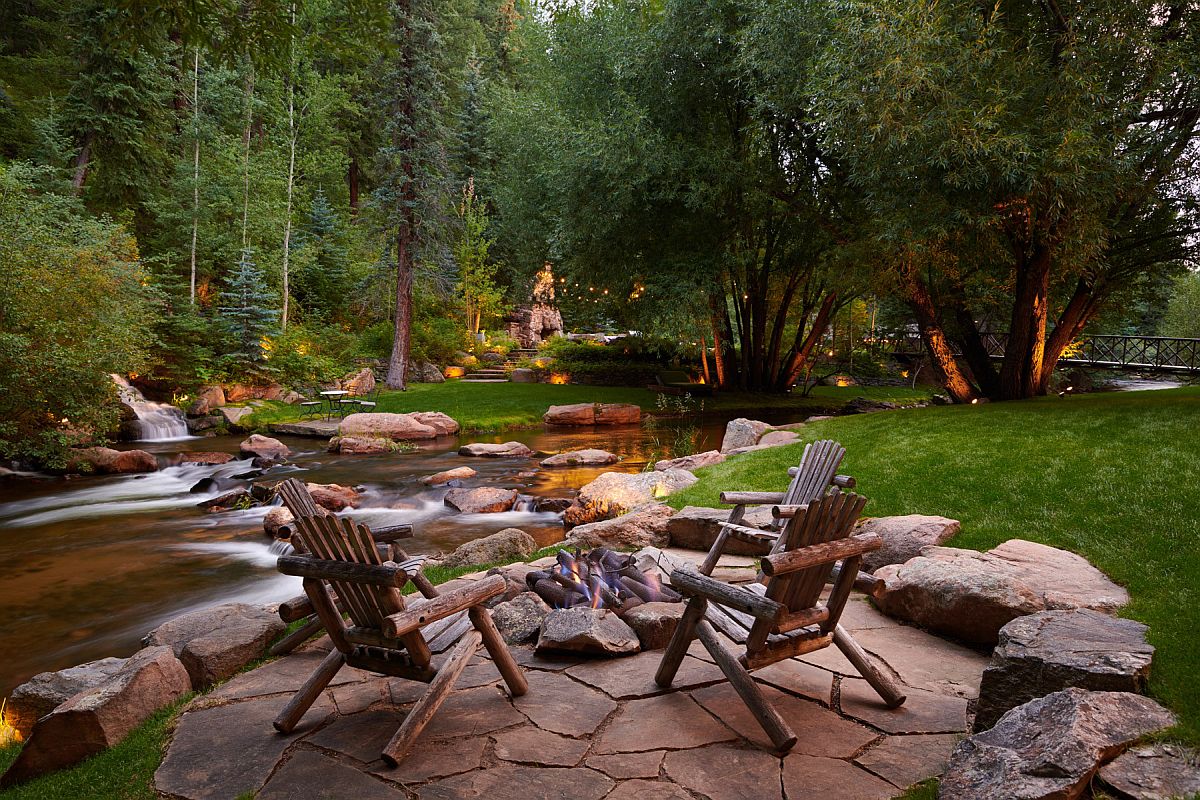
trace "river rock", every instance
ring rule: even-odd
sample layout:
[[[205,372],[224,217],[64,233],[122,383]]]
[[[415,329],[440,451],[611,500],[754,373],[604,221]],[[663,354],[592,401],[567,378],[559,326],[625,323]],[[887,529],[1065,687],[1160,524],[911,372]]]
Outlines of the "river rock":
[[[219,386],[208,386],[201,389],[187,411],[188,416],[205,416],[225,405],[226,399],[223,387]]]
[[[840,411],[844,414],[849,414],[872,413],[883,411],[894,410],[900,407],[895,404],[887,401],[873,400],[861,396],[855,398],[844,405]]]
[[[720,530],[719,523],[727,521],[731,510],[703,507],[687,506],[674,514],[666,523],[671,546],[705,552],[710,550]],[[766,528],[774,521],[769,508],[764,506],[748,509],[741,523],[751,527]],[[763,555],[764,547],[730,538],[726,540],[724,552],[730,555]]]
[[[243,487],[239,487],[211,499],[203,501],[197,504],[197,508],[209,513],[218,513],[238,508],[247,508],[256,504],[253,496],[249,490]],[[193,492],[206,481],[212,479],[206,479],[197,484],[197,487],[193,487]],[[216,485],[211,485],[205,491],[215,489]]]
[[[502,563],[525,559],[537,549],[536,541],[528,534],[517,528],[508,528],[485,537],[461,545],[442,561],[443,566],[457,566]]]
[[[67,466],[67,471],[101,474],[126,474],[152,472],[158,469],[157,458],[144,450],[129,450],[121,451],[104,447],[91,447],[73,451]]]
[[[259,434],[251,434],[248,438],[241,442],[239,446],[240,454],[244,457],[250,457],[260,459],[266,463],[282,463],[291,453],[290,449],[279,440]]]
[[[433,485],[444,484],[454,480],[461,480],[471,478],[477,476],[477,471],[471,467],[463,466],[443,471],[421,478],[421,482],[426,485]]]
[[[653,468],[658,471],[665,471],[671,469],[680,469],[691,471],[704,467],[722,463],[728,457],[717,449],[677,458],[657,461]]]
[[[214,452],[186,452],[181,454],[181,463],[190,463],[206,465],[221,465],[233,460],[234,456],[230,453]]]
[[[252,414],[256,410],[248,406],[224,406],[218,410],[218,418],[232,431],[240,431],[244,429],[241,423],[242,419]]]
[[[290,537],[292,531],[291,526],[294,521],[294,516],[286,506],[278,506],[270,509],[263,518],[264,533],[274,539]]]
[[[589,549],[601,546],[611,548],[640,548],[648,546],[663,547],[670,541],[667,531],[668,522],[674,512],[668,505],[656,503],[618,517],[579,525],[572,528],[566,542],[568,546]]]
[[[579,404],[551,405],[543,417],[544,423],[548,425],[568,426],[615,425],[635,424],[641,421],[641,408],[635,404],[577,403]]]
[[[444,504],[464,513],[497,513],[511,510],[518,497],[518,491],[510,489],[502,489],[494,487],[478,487],[474,488],[452,488],[445,494]]]
[[[510,381],[514,383],[534,383],[538,382],[537,374],[534,369],[524,368],[514,368],[510,374]]]
[[[201,417],[191,417],[187,419],[187,425],[189,433],[193,435],[198,435],[202,434],[211,435],[220,424],[220,418],[217,416],[205,416]]]
[[[361,495],[356,489],[336,484],[323,484],[307,483],[306,486],[316,505],[334,512],[338,512],[348,508],[356,508],[361,501]]]
[[[640,652],[640,643],[635,632],[611,610],[586,607],[575,608],[553,610],[543,619],[537,646],[538,651],[559,651],[578,652],[593,655],[622,655]]]
[[[498,444],[490,443],[473,443],[462,446],[457,453],[462,456],[481,457],[512,457],[527,458],[534,455],[532,450],[520,442],[511,441]]]
[[[109,657],[54,672],[39,673],[12,691],[6,706],[5,719],[24,738],[28,738],[37,720],[50,713],[69,698],[80,692],[102,684],[110,678],[125,664],[127,659]]]
[[[883,613],[968,641],[994,646],[1000,629],[1014,618],[1050,609],[1091,608],[1111,613],[1129,601],[1127,592],[1077,554],[1028,541],[1012,539],[985,553],[946,547],[926,547],[920,556],[900,565],[879,567],[874,574],[884,582],[875,599]]]
[[[72,696],[35,724],[30,738],[13,764],[0,780],[0,786],[9,787],[41,775],[73,765],[120,742],[136,727],[156,711],[185,695],[191,688],[187,672],[169,647],[152,647],[138,652],[130,658],[107,681]]]
[[[1099,770],[1101,783],[1120,797],[1135,800],[1170,800],[1174,798],[1190,798],[1200,795],[1200,754],[1189,752],[1176,744],[1161,743],[1134,747]]]
[[[559,453],[542,460],[540,464],[544,467],[567,467],[590,466],[601,466],[615,463],[620,460],[616,455],[607,451],[598,449],[585,449]]]
[[[664,649],[670,641],[686,606],[683,602],[674,603],[666,602],[649,602],[635,606],[624,614],[623,619],[637,635],[643,650]]]
[[[959,532],[961,527],[959,521],[939,516],[915,515],[869,518],[861,522],[856,533],[874,533],[879,535],[884,544],[880,549],[864,554],[862,570],[869,572],[889,564],[902,564],[920,555],[923,547],[941,545]]]
[[[522,644],[532,642],[539,636],[542,622],[552,609],[533,591],[525,591],[509,601],[501,603],[492,608],[491,613],[493,621],[504,639],[511,644]]]
[[[733,450],[753,446],[757,444],[760,437],[770,430],[770,426],[764,422],[742,418],[736,418],[727,423],[725,432],[720,449],[721,453],[727,454]]]
[[[354,396],[364,396],[374,391],[376,387],[376,380],[373,372],[368,366],[358,371],[344,376],[339,383],[339,387]]]
[[[993,728],[964,739],[954,750],[940,784],[938,797],[944,800],[1071,800],[1082,796],[1096,769],[1142,737],[1173,725],[1176,717],[1150,698],[1127,692],[1093,692],[1072,687],[1037,699],[1008,711]]]
[[[664,497],[691,485],[698,480],[692,473],[678,469],[637,473],[606,472],[602,474],[581,488],[578,495],[580,511],[573,514],[570,508],[563,521],[572,525],[612,518],[660,501]]]
[[[229,677],[250,662],[263,656],[269,644],[285,631],[285,626],[276,615],[259,606],[240,603],[231,603],[190,612],[174,618],[159,626],[146,637],[145,644],[150,647],[169,646],[184,665],[194,688],[199,689]]]
[[[343,419],[338,428],[339,435],[345,437],[385,439],[400,441],[432,439],[438,435],[438,429],[417,419],[411,414],[373,412],[350,414]]]
[[[1147,627],[1136,621],[1117,618],[1088,609],[1039,612],[1012,620],[1002,628],[989,665],[983,672],[974,731],[991,728],[1005,712],[1030,700],[1070,687],[1102,691],[1145,692],[1155,648],[1146,641]]]
[[[535,496],[534,501],[534,511],[541,513],[562,513],[575,504],[571,498],[555,497],[547,497]]]
[[[453,435],[459,433],[460,427],[458,422],[443,412],[422,411],[424,412],[411,412],[407,415],[421,424],[433,428],[439,436]]]
[[[392,440],[384,438],[359,436],[339,436],[331,438],[329,445],[329,451],[350,455],[369,455],[392,452],[395,448]]]

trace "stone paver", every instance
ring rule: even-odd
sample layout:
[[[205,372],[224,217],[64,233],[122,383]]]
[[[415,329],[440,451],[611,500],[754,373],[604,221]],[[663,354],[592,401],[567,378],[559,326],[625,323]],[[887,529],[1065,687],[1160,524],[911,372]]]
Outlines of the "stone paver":
[[[885,615],[873,606],[867,598],[862,596],[852,596],[844,607],[839,623],[848,630],[855,632],[863,630],[902,627],[901,623]]]
[[[466,798],[487,798],[491,800],[529,800],[534,797],[546,800],[599,800],[613,788],[614,782],[602,773],[585,768],[542,768],[508,765],[473,771],[429,784],[417,790],[420,800],[462,800]]]
[[[859,631],[854,637],[864,648],[881,658],[897,672],[906,685],[927,690],[969,698],[978,697],[982,670],[988,665],[989,659],[986,655],[935,637],[912,627],[899,627],[888,629]]]
[[[582,656],[556,652],[538,653],[531,647],[512,646],[510,649],[516,662],[522,666],[531,669],[547,671],[562,671],[588,660]]]
[[[354,714],[367,709],[376,704],[390,699],[389,682],[386,678],[377,678],[372,680],[335,687],[327,691],[328,695],[332,697],[337,710],[340,715]]]
[[[605,800],[693,800],[693,796],[676,784],[665,781],[657,781],[638,779],[625,781],[620,784],[607,796]]]
[[[536,725],[546,730],[570,736],[580,736],[592,734],[617,707],[617,703],[599,692],[560,674],[540,672],[527,672],[526,677],[530,690],[524,695],[512,700],[517,709]]]
[[[325,657],[325,652],[314,648],[301,651],[230,679],[205,697],[214,700],[227,700],[256,697],[282,693],[294,693],[309,677]],[[343,667],[331,681],[330,686],[338,686],[362,681],[367,674],[357,670]]]
[[[900,708],[888,709],[878,695],[865,680],[845,678],[840,683],[840,707],[843,714],[863,721],[886,732],[896,734],[929,733],[949,733],[965,731],[968,700],[912,688],[906,689],[907,700]]]
[[[753,675],[756,680],[799,695],[810,698],[828,706],[832,704],[832,692],[834,677],[831,672],[795,659],[788,659],[754,671]]]
[[[840,717],[835,713],[815,702],[794,697],[767,686],[760,686],[766,698],[788,723],[799,738],[792,752],[839,758],[848,758],[879,737],[877,733],[863,726]],[[730,684],[725,683],[693,691],[691,696],[711,713],[742,736],[761,747],[770,748],[771,742],[749,710]]]
[[[580,762],[588,748],[588,742],[569,738],[530,726],[526,726],[494,735],[496,757],[506,761],[533,764],[541,766],[575,766]]]
[[[480,768],[487,742],[486,736],[452,740],[419,740],[410,755],[394,768],[380,762],[371,770],[389,780],[407,784],[416,783],[455,775]]]
[[[666,754],[664,766],[667,775],[677,783],[714,800],[770,800],[781,797],[780,768],[778,757],[758,749],[747,749],[724,745],[718,745]]]
[[[498,687],[489,686],[452,692],[422,733],[422,737],[439,738],[453,738],[484,735],[525,721],[525,717],[513,707],[512,703]]]
[[[567,669],[567,674],[599,689],[618,700],[641,698],[664,693],[670,691],[704,685],[724,680],[723,673],[713,664],[690,657],[685,657],[670,689],[659,687],[654,680],[654,675],[662,659],[663,651],[648,651],[617,660],[592,661]]]
[[[381,759],[381,751],[398,729],[405,715],[395,710],[376,710],[343,716],[305,739],[312,745],[346,755],[364,763],[370,763]]]
[[[665,752],[661,749],[647,752],[589,756],[585,762],[587,766],[600,771],[615,779],[652,778],[658,776]]]
[[[404,800],[405,795],[402,791],[366,774],[315,751],[300,750],[277,771],[261,792],[255,795],[255,800],[292,800],[299,797],[310,798],[314,800],[336,800],[347,797],[353,797],[357,800]]]
[[[734,739],[733,732],[715,720],[691,698],[684,694],[674,693],[646,699],[632,700],[625,703],[594,745],[593,752],[599,754],[645,751],[651,749],[684,749]]]
[[[902,789],[941,774],[947,763],[954,746],[961,736],[953,734],[889,736],[876,746],[854,759],[855,763]]]
[[[794,754],[783,758],[783,784],[788,800],[829,800],[833,798],[844,798],[848,800],[886,800],[896,794],[895,787],[848,762],[836,759],[815,757],[801,754]]]

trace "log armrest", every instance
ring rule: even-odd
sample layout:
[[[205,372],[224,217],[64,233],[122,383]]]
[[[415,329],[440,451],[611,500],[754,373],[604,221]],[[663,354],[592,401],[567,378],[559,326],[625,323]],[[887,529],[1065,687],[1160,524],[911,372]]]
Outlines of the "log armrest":
[[[746,543],[770,545],[778,539],[781,534],[777,531],[769,531],[729,522],[719,522],[718,526],[730,536]]]
[[[378,543],[388,543],[405,538],[411,538],[413,535],[413,525],[405,523],[395,525],[378,527],[371,530],[371,535],[374,541]]]
[[[731,505],[756,505],[782,503],[786,496],[784,492],[767,492],[734,491],[730,492],[722,492],[719,499],[722,504]]]
[[[671,584],[676,590],[693,597],[700,597],[774,623],[785,613],[786,607],[780,603],[748,590],[730,585],[690,569],[676,569],[671,574]]]
[[[763,574],[767,576],[775,576],[825,564],[832,564],[836,561],[858,556],[882,547],[882,540],[877,533],[856,534],[846,538],[807,546],[763,557],[760,563]]]
[[[807,509],[807,504],[799,505],[781,505],[772,507],[772,514],[775,519],[785,519],[794,517]]]
[[[438,620],[480,604],[493,597],[503,594],[508,586],[503,575],[492,575],[450,592],[429,599],[421,604],[385,617],[381,626],[384,634],[392,638],[398,638]]]
[[[409,579],[410,573],[419,570],[419,566],[406,561],[404,565],[390,564],[375,565],[341,561],[317,559],[306,556],[281,556],[277,562],[277,569],[283,574],[301,577],[385,587],[402,588]]]

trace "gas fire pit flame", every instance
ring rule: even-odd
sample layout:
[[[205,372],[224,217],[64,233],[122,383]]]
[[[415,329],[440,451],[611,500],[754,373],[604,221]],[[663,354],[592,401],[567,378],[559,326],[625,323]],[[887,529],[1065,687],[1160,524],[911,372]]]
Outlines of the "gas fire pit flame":
[[[677,602],[682,598],[671,589],[663,586],[657,573],[640,571],[635,565],[632,556],[600,547],[585,554],[577,550],[574,554],[561,549],[556,556],[558,563],[551,569],[532,572],[526,576],[527,585],[553,608],[565,608],[587,606],[595,609],[606,608],[622,614],[637,605],[647,602]]]

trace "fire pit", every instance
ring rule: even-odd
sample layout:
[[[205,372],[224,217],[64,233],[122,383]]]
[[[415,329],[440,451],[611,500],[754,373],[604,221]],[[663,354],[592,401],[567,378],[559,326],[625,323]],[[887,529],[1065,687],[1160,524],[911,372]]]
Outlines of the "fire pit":
[[[526,580],[528,587],[554,609],[563,609],[581,606],[609,609],[622,616],[635,606],[651,602],[680,602],[682,597],[670,588],[662,585],[656,573],[643,571],[637,568],[631,555],[600,547],[587,552],[558,550],[556,567],[527,573]]]

